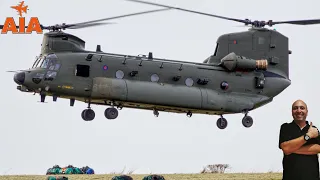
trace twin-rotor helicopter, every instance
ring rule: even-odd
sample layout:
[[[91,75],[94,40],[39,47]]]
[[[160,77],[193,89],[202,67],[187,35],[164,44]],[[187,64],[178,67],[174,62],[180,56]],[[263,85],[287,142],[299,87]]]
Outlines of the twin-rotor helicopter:
[[[320,19],[310,20],[284,21],[275,22],[271,21],[254,21],[231,18],[169,6],[137,0],[127,0],[151,5],[164,7],[164,9],[148,11],[74,24],[65,24],[49,26],[42,26],[42,30],[49,30],[43,37],[40,55],[36,59],[32,67],[15,73],[14,80],[18,85],[17,89],[23,92],[39,93],[41,102],[45,102],[46,96],[52,96],[54,102],[59,98],[65,98],[70,100],[70,106],[74,106],[75,101],[80,101],[88,104],[88,108],[82,111],[81,116],[85,121],[92,121],[96,116],[91,104],[111,106],[104,111],[105,118],[112,120],[118,118],[118,110],[124,107],[131,108],[152,110],[155,116],[159,116],[159,111],[178,113],[185,113],[189,118],[194,114],[220,115],[217,121],[217,127],[224,130],[227,126],[227,120],[222,116],[226,114],[245,113],[242,121],[243,127],[251,127],[254,119],[248,115],[249,112],[273,101],[274,98],[290,86],[291,82],[289,75],[289,38],[276,31],[263,27],[278,24],[289,24],[304,25],[320,23]],[[75,29],[107,24],[101,21],[168,10],[174,9],[238,22],[253,26],[247,31],[223,34],[217,38],[215,52],[202,62],[189,62],[178,60],[171,60],[153,57],[152,52],[141,56],[137,56],[122,54],[115,54],[102,51],[99,44],[95,51],[85,50],[85,41],[74,35],[61,31],[67,29]]]

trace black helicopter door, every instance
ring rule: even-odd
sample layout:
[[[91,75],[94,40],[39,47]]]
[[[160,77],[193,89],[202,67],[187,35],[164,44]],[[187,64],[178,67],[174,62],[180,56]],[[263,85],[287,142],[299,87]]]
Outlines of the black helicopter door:
[[[90,64],[86,63],[82,63],[80,64],[76,64],[75,69],[75,80],[74,87],[75,85],[76,94],[80,96],[84,96],[87,97],[91,95],[92,87],[92,76],[91,74],[92,70]]]

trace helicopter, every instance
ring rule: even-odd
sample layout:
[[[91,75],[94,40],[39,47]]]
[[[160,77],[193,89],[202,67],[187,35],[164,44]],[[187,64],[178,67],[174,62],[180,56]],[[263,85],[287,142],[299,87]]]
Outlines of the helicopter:
[[[32,68],[16,72],[13,78],[14,82],[18,84],[17,89],[21,91],[40,95],[40,101],[44,103],[47,96],[51,96],[54,102],[59,98],[69,99],[72,107],[78,101],[88,104],[87,108],[81,112],[81,116],[84,121],[91,121],[96,117],[91,105],[99,105],[110,106],[103,112],[106,119],[113,120],[117,118],[120,110],[124,107],[129,108],[149,110],[158,118],[159,112],[184,113],[190,118],[193,114],[203,114],[220,116],[216,124],[219,129],[225,129],[229,123],[223,115],[230,114],[243,113],[242,123],[247,129],[253,125],[253,118],[247,114],[253,110],[272,102],[274,98],[290,86],[291,82],[289,75],[289,57],[291,53],[289,49],[288,38],[279,32],[265,27],[283,23],[302,25],[315,24],[320,23],[320,20],[274,21],[252,21],[248,19],[243,20],[214,15],[175,7],[135,0],[127,0],[163,7],[167,10],[175,9],[243,23],[251,26],[247,31],[228,33],[221,35],[217,38],[215,52],[202,62],[191,62],[154,57],[152,52],[142,55],[116,54],[102,51],[98,44],[95,51],[85,49],[85,41],[76,36],[61,30],[74,29],[102,25],[99,21],[129,16],[127,15],[75,24],[65,24],[49,26],[40,26],[49,31],[43,35],[40,55],[35,60]]]

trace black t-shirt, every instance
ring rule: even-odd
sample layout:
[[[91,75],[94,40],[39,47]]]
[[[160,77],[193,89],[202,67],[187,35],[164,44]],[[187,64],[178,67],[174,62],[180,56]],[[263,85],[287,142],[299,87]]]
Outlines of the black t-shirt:
[[[319,175],[319,163],[317,154],[313,155],[307,155],[291,153],[290,155],[284,155],[282,163],[283,167],[283,180],[320,180]],[[285,123],[281,125],[279,139],[279,149],[281,143],[287,141],[300,137],[306,134],[310,126],[308,122],[306,126],[302,129],[293,121],[290,123]],[[308,140],[303,146],[313,144],[320,144],[320,137],[314,138]]]

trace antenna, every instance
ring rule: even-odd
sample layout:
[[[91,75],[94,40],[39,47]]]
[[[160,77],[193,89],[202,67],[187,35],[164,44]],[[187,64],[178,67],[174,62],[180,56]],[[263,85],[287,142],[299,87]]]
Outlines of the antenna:
[[[101,45],[97,45],[96,50],[96,52],[102,52],[101,49]]]

